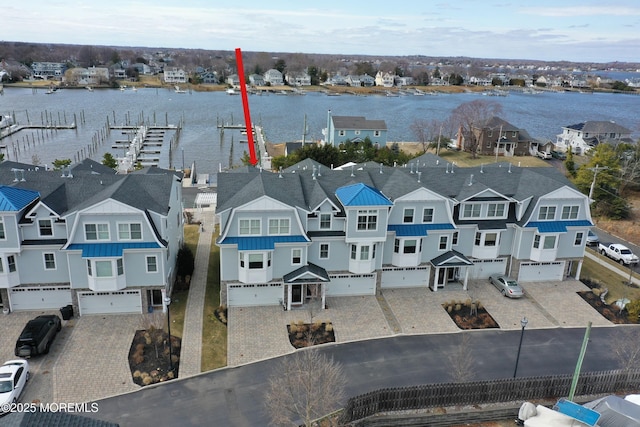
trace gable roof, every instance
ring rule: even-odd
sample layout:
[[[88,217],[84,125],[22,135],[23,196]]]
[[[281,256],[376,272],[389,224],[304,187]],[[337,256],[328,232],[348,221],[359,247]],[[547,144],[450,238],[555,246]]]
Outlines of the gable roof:
[[[605,134],[609,133],[624,134],[630,134],[632,131],[612,121],[587,121],[567,126],[566,128],[591,134]]]
[[[20,211],[34,201],[39,197],[39,192],[11,187],[2,185],[0,188],[0,211]]]
[[[368,120],[362,116],[331,116],[335,129],[364,130],[387,130],[386,122],[383,120]]]
[[[377,189],[361,183],[341,187],[336,190],[336,194],[343,206],[391,206],[393,203]]]

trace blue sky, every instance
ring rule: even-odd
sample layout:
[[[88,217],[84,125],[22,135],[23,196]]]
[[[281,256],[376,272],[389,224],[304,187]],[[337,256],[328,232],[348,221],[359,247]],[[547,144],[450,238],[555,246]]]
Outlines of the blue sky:
[[[116,0],[106,1],[84,0],[30,0],[23,3],[12,1],[2,7],[0,40],[98,45],[192,48],[253,51],[343,54],[455,56],[595,62],[623,61],[640,63],[640,0],[611,0],[607,2],[587,0],[481,0],[434,1],[428,0],[380,1],[324,0],[315,2],[247,0],[237,2],[238,6],[230,6],[230,2],[213,2],[209,0]]]

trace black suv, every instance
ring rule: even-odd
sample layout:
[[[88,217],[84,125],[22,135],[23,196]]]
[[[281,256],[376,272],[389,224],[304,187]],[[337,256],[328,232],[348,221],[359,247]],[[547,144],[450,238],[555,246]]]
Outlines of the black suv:
[[[41,354],[47,354],[54,339],[57,334],[61,329],[61,319],[56,315],[41,315],[29,321],[26,325],[16,343],[15,352],[15,356],[27,358]]]

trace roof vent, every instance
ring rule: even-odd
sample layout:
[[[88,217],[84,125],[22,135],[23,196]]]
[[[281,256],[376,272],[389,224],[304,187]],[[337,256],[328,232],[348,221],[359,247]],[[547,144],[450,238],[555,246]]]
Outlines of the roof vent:
[[[421,182],[421,176],[422,172],[417,172],[418,177],[417,182]]]
[[[312,172],[312,179],[315,180],[316,180],[316,167],[314,164]]]
[[[447,163],[446,166],[446,172],[448,175],[449,171],[449,163]]]
[[[24,177],[24,169],[22,169],[12,168],[11,170],[14,174],[14,178],[13,182],[17,182],[21,181],[23,182],[27,180]]]
[[[473,180],[474,176],[472,173],[470,176],[469,184],[467,185],[472,186],[473,184]]]
[[[351,175],[349,176],[354,177],[355,177],[354,171],[354,167],[352,164],[351,169]]]
[[[411,163],[410,164],[410,174],[413,174],[414,173],[413,166],[415,164]]]
[[[508,168],[508,173],[512,173],[511,168],[511,167],[512,166],[510,162]]]
[[[383,174],[383,165],[384,164],[380,163],[379,168],[379,173],[382,174]]]
[[[321,170],[321,165],[318,165],[317,172],[317,177],[321,177],[320,168]]]
[[[282,173],[282,168],[280,165],[278,175],[279,178],[283,178]]]
[[[483,168],[484,164],[481,164],[480,173],[484,173]]]

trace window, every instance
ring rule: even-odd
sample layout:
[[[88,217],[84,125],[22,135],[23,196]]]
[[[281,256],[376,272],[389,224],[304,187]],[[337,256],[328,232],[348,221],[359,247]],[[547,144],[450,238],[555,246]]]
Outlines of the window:
[[[439,250],[446,250],[448,245],[448,236],[440,236],[439,241]]]
[[[463,207],[463,218],[476,218],[480,217],[481,208],[481,204],[465,204]]]
[[[577,232],[575,236],[574,245],[575,246],[581,246],[583,241],[584,235],[584,233],[582,232]]]
[[[374,136],[377,137],[378,137],[382,134],[381,133],[379,130],[375,130],[374,132]]]
[[[329,257],[329,244],[327,243],[322,243],[324,244],[320,244],[320,252],[319,257],[322,259],[328,259]]]
[[[249,254],[248,258],[249,264],[249,269],[262,269],[264,264],[263,260],[263,256],[262,252],[257,254]]]
[[[6,235],[4,225],[4,220],[2,219],[0,219],[0,239],[2,240],[6,239]]]
[[[109,229],[108,224],[85,224],[85,240],[109,240]]]
[[[112,271],[112,262],[110,261],[97,261],[95,262],[96,272],[96,277],[111,277],[113,276]]]
[[[116,261],[117,273],[118,276],[123,275],[124,273],[123,259],[122,258],[118,258]]]
[[[302,250],[303,249],[295,248],[297,249],[292,249],[292,264],[295,265],[301,264]]]
[[[403,223],[413,223],[414,211],[414,209],[412,208],[405,208],[403,212]]]
[[[359,210],[357,220],[357,230],[363,231],[364,230],[377,230],[377,218],[378,210]]]
[[[14,272],[18,269],[16,267],[15,256],[11,255],[7,257],[8,271],[10,272]]]
[[[535,235],[534,239],[533,246],[535,249],[539,249],[540,245],[540,241],[541,237],[540,235]]]
[[[555,219],[556,206],[541,206],[539,212],[538,220],[551,220]]]
[[[239,222],[239,235],[256,235],[260,234],[261,225],[261,221],[258,219],[240,219]]]
[[[289,218],[282,218],[280,219],[269,219],[269,231],[268,231],[270,235],[284,235],[289,234]]]
[[[356,130],[354,131],[355,135],[360,135],[361,133],[361,131],[360,130]]]
[[[146,259],[147,272],[156,272],[158,271],[157,264],[157,260],[156,256],[147,256]]]
[[[43,220],[38,220],[39,232],[40,236],[52,236],[53,234],[52,223],[50,219],[41,219]]]
[[[360,259],[361,261],[365,261],[369,259],[369,246],[367,245],[361,247],[360,255]]]
[[[491,203],[488,205],[488,209],[487,216],[490,217],[504,217],[505,209],[505,204],[501,203]]]
[[[475,246],[479,246],[481,245],[481,241],[482,235],[480,232],[476,232],[475,235],[475,239],[474,244]]]
[[[244,258],[244,253],[242,252],[239,253],[240,267],[243,268],[245,267]]]
[[[424,209],[423,210],[423,215],[422,222],[425,223],[429,223],[433,222],[434,210],[433,208],[426,208]]]
[[[410,240],[405,240],[403,253],[407,254],[412,253],[410,254],[416,253],[417,241],[418,240],[412,239]]]
[[[331,219],[332,215],[329,213],[324,213],[320,214],[320,223],[319,228],[322,229],[330,229],[331,227]]]
[[[458,243],[459,232],[457,231],[455,231],[452,235],[452,245],[457,245]]]
[[[562,210],[561,219],[565,220],[568,219],[576,219],[578,218],[579,206],[575,205],[576,206],[564,206]]]
[[[92,273],[92,265],[90,260],[87,260],[87,271],[89,276],[90,276],[94,275]]]
[[[399,239],[395,239],[394,244],[394,253],[399,253],[400,241]]]
[[[346,135],[346,131],[344,130],[339,130],[338,134],[340,135],[338,136],[344,136]]]
[[[45,270],[56,270],[55,255],[54,253],[44,253],[44,262]]]
[[[352,244],[351,247],[350,255],[350,259],[355,260],[357,255],[357,245]]]
[[[125,223],[126,224],[118,224],[118,236],[119,240],[142,240],[141,223],[133,223],[129,224]]]
[[[496,233],[486,233],[485,235],[484,246],[492,246],[490,247],[496,246],[497,242],[498,234]]]
[[[556,240],[556,236],[545,236],[543,249],[554,249],[555,247]]]

